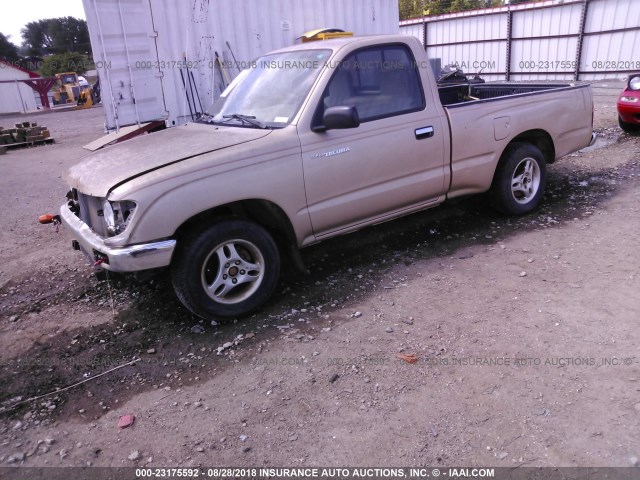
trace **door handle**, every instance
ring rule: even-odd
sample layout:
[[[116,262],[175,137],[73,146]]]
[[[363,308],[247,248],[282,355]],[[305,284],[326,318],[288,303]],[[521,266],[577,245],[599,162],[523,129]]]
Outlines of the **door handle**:
[[[434,136],[434,128],[431,126],[426,127],[420,128],[415,130],[415,135],[417,140],[420,140],[432,137]]]

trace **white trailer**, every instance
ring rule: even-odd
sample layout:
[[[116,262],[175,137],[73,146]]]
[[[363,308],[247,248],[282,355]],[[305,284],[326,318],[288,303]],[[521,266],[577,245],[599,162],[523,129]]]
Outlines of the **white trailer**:
[[[117,130],[123,126],[160,120],[171,126],[186,123],[207,109],[244,66],[268,51],[294,44],[303,33],[318,28],[336,28],[353,32],[357,35],[398,33],[398,2],[393,0],[83,0],[96,67],[100,80],[107,130]]]

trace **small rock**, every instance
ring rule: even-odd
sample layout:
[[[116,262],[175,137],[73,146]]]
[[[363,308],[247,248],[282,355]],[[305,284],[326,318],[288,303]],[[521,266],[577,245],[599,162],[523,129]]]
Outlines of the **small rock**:
[[[330,377],[329,382],[332,383],[333,383],[338,380],[339,376],[337,373],[335,373]]]
[[[21,421],[19,421],[14,425],[12,430],[16,431],[22,428],[23,424]]]
[[[56,441],[54,438],[48,437],[50,438],[45,438],[44,442],[49,446],[53,445]]]
[[[227,342],[223,344],[223,349],[228,349],[232,347],[233,347],[233,343],[231,342]]]
[[[201,334],[205,332],[205,328],[200,325],[196,325],[191,328],[191,332],[195,334]]]
[[[129,460],[131,461],[135,461],[139,460],[141,456],[139,451],[137,450],[135,451],[133,451],[128,457]]]
[[[147,350],[147,354],[155,354],[156,352],[155,348],[150,348]]]
[[[242,442],[245,442],[248,438],[248,436],[243,434],[244,435],[240,435],[240,437],[239,437]]]
[[[16,315],[14,315],[9,318],[10,323],[11,322],[15,322],[20,318]]]
[[[355,317],[353,318],[360,318],[362,315],[362,313],[358,311],[356,312],[355,312],[353,316]]]
[[[629,458],[630,463],[633,467],[637,467],[639,465],[639,461],[637,457],[633,456]]]
[[[636,411],[640,412],[640,403],[636,403],[634,407]],[[15,426],[14,429],[15,431]]]
[[[195,408],[196,407],[200,407],[202,406],[202,402],[198,401],[194,403]]]
[[[128,415],[124,415],[119,418],[118,424],[118,428],[123,429],[127,428],[131,426],[132,426],[135,421],[135,416],[130,414]]]
[[[68,453],[69,453],[67,449],[63,449],[59,451],[58,454],[61,458],[61,459],[65,459],[68,455]]]
[[[506,452],[502,452],[498,454],[498,458],[501,460],[504,460],[508,455],[508,453]]]
[[[196,451],[200,453],[202,453],[206,450],[202,447],[197,447]]]
[[[527,275],[528,274],[524,271],[522,271],[519,276],[522,277],[526,277]]]
[[[251,451],[251,447],[247,446],[243,447],[242,447],[241,451],[243,452],[241,453],[247,453]]]
[[[393,331],[394,331],[392,327],[388,327],[385,329],[386,333],[393,333]]]
[[[30,411],[30,412],[25,413],[24,417],[23,415],[23,420],[28,420],[33,416],[33,412]]]
[[[293,442],[297,440],[298,439],[298,435],[295,433],[294,433],[289,436],[289,441]]]
[[[24,452],[20,452],[16,454],[15,453],[14,457],[16,461],[23,462],[26,460],[26,455]]]
[[[413,325],[414,323],[414,321],[412,317],[407,318],[409,319],[403,319],[402,322],[408,325]]]

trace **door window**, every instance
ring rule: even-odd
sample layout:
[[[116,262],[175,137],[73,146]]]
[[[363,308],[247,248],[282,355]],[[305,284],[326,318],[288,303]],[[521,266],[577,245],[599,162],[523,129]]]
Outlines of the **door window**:
[[[368,48],[356,51],[339,64],[323,96],[314,124],[321,124],[325,109],[335,106],[356,106],[361,123],[424,109],[425,103],[419,75],[412,54],[406,47],[399,45],[389,45],[380,47]]]

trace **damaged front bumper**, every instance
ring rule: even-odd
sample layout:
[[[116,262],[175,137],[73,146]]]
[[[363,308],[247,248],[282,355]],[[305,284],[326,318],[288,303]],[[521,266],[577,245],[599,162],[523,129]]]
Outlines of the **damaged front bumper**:
[[[168,240],[123,247],[112,247],[106,245],[103,238],[98,235],[86,224],[71,211],[67,204],[61,206],[61,222],[71,231],[74,238],[74,248],[82,250],[93,264],[113,272],[128,273],[165,267],[169,265],[176,246],[176,240]]]

